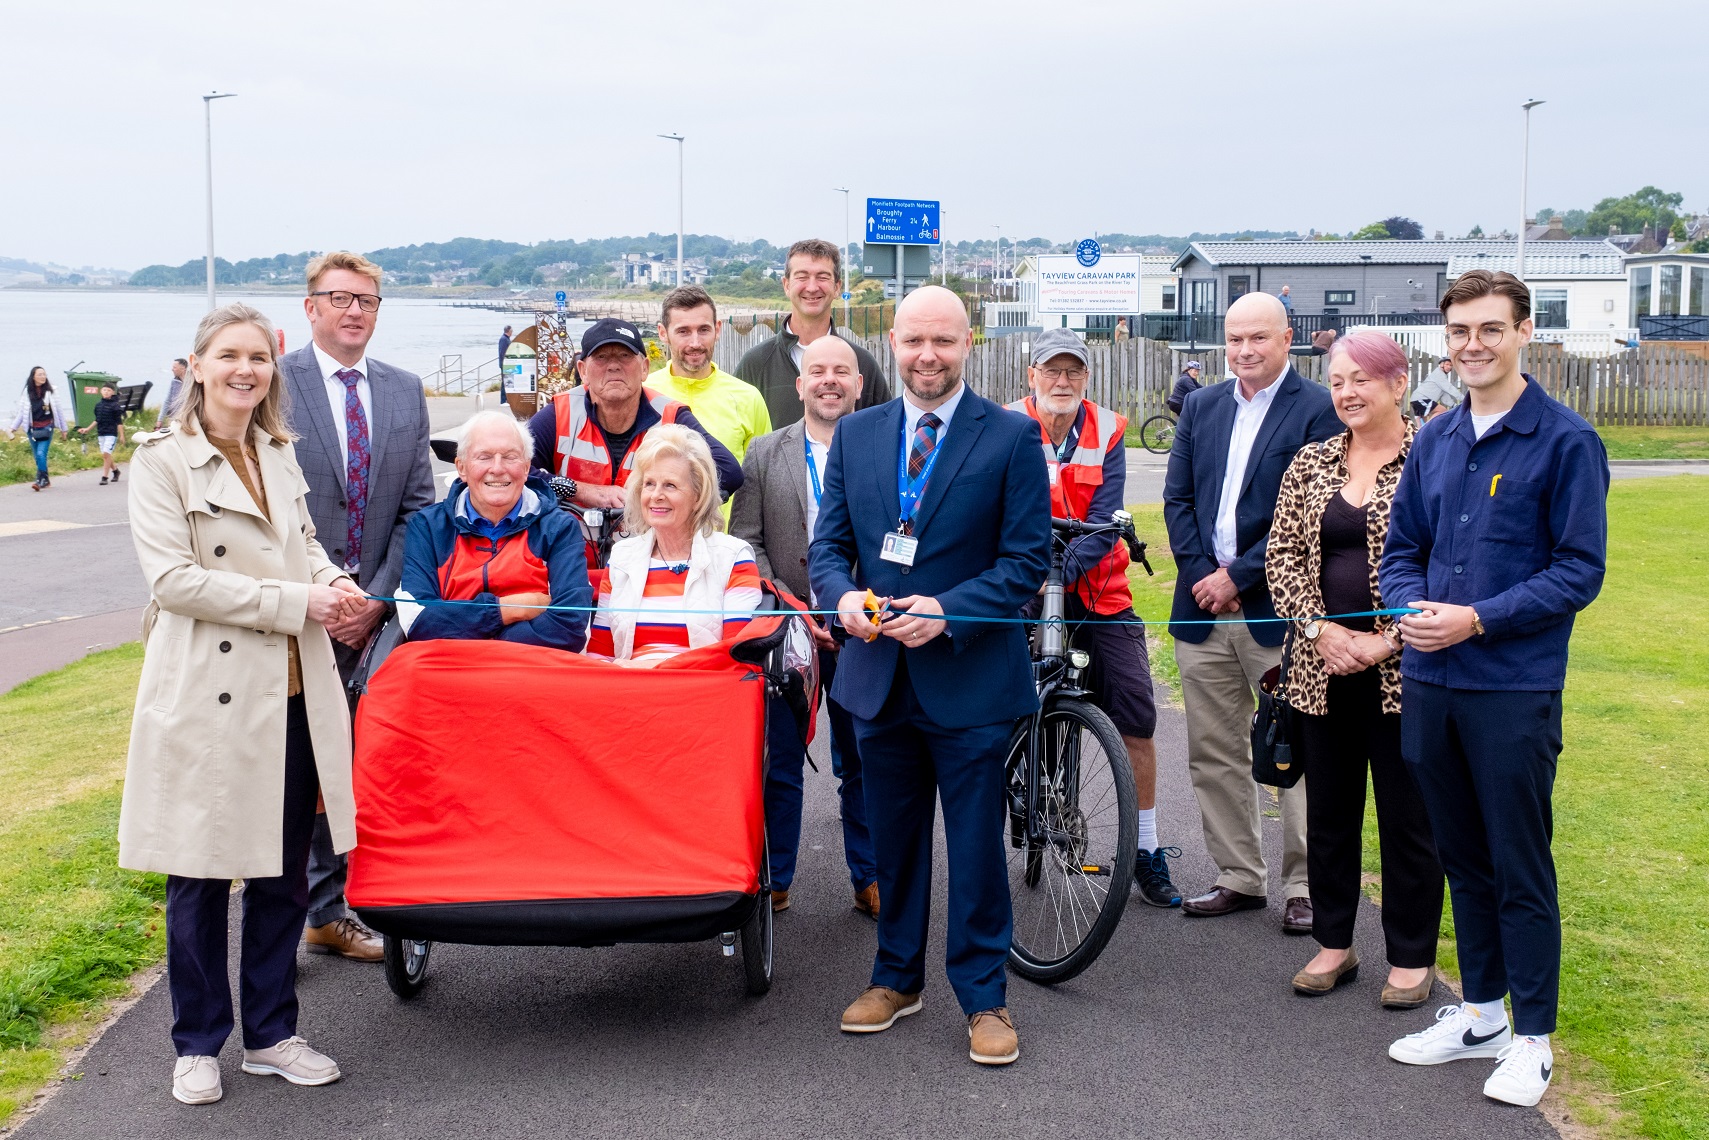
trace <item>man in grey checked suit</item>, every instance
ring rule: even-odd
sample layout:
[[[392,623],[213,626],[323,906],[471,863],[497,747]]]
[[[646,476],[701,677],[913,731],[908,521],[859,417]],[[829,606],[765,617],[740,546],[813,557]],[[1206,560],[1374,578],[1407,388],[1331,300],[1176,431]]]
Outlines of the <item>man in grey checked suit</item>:
[[[296,454],[308,486],[308,503],[320,543],[334,562],[343,565],[369,595],[393,596],[400,585],[407,518],[436,499],[428,442],[429,422],[421,378],[365,356],[377,322],[382,269],[358,254],[334,252],[314,258],[308,265],[305,307],[313,343],[282,358],[281,369],[289,389],[292,429],[298,436]],[[347,912],[344,900],[346,858],[334,853],[325,817],[317,817],[308,869],[310,899],[305,940],[310,950],[374,962],[383,957],[381,940]],[[341,676],[347,680],[369,640],[391,612],[389,604],[370,600],[361,614],[329,627]]]
[[[864,384],[854,349],[835,335],[816,339],[804,349],[796,388],[805,405],[805,418],[750,442],[744,461],[744,482],[733,498],[730,532],[752,545],[760,575],[779,581],[802,600],[811,600],[806,557],[818,511],[819,495],[836,420],[855,410]],[[814,628],[830,729],[833,772],[839,778],[845,855],[854,889],[854,907],[876,919],[880,904],[874,851],[868,828],[862,780],[851,715],[828,696],[836,667],[838,644],[827,629]],[[789,716],[770,718],[770,765],[764,797],[775,910],[787,909],[799,845],[804,787],[805,746]]]

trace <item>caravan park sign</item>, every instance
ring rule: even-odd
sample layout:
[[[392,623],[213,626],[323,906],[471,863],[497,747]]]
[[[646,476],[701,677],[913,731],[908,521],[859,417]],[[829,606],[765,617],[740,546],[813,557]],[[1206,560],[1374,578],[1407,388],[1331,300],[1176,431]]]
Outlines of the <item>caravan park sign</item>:
[[[1037,311],[1042,314],[1131,315],[1140,312],[1141,256],[1136,254],[1103,255],[1089,239],[1074,255],[1042,255],[1037,258]]]

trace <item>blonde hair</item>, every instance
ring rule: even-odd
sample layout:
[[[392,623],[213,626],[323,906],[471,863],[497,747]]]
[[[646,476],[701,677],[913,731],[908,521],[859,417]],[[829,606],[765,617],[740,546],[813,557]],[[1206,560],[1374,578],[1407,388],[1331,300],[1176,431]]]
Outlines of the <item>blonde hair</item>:
[[[642,487],[648,468],[661,459],[679,458],[688,466],[696,495],[692,530],[707,536],[721,529],[723,521],[719,498],[717,472],[708,444],[698,433],[679,425],[658,425],[647,431],[636,453],[631,473],[625,485],[625,529],[636,536],[650,529],[642,507]]]
[[[331,269],[343,269],[353,271],[369,277],[377,290],[382,285],[383,269],[362,255],[346,251],[333,251],[316,256],[306,265],[306,283],[308,292],[314,293],[321,276]]]
[[[267,344],[272,375],[267,393],[251,414],[250,424],[278,442],[293,442],[297,437],[289,425],[289,397],[287,385],[278,364],[278,341],[273,325],[260,311],[242,303],[235,302],[210,311],[200,322],[195,333],[191,358],[197,370],[214,337],[228,327],[239,324],[253,325],[262,333]],[[205,400],[205,388],[194,371],[180,391],[172,421],[189,434],[196,434]]]

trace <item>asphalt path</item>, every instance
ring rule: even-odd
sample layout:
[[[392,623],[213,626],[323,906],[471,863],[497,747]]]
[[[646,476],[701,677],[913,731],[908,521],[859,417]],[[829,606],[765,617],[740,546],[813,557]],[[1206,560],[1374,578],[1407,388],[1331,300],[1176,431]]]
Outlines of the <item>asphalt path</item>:
[[[944,870],[939,839],[931,963],[923,1012],[883,1034],[855,1037],[837,1031],[838,1014],[868,980],[875,926],[851,909],[832,778],[810,772],[802,856],[789,910],[777,918],[775,987],[761,999],[744,995],[738,958],[722,958],[715,943],[587,949],[436,947],[423,993],[407,1003],[389,993],[380,967],[303,954],[299,982],[304,1036],[339,1060],[345,1079],[318,1090],[242,1074],[236,1040],[222,1054],[226,1099],[215,1106],[185,1107],[171,1100],[170,1000],[159,983],[114,1023],[48,1103],[18,1131],[19,1140],[346,1137],[534,1136],[819,1137],[1335,1137],[1428,1134],[1438,1138],[1555,1137],[1539,1112],[1495,1105],[1480,1094],[1490,1061],[1411,1069],[1385,1057],[1393,1037],[1429,1025],[1432,1009],[1393,1014],[1377,1005],[1384,972],[1378,912],[1364,903],[1355,942],[1366,966],[1358,981],[1324,998],[1296,997],[1287,983],[1312,952],[1310,940],[1281,934],[1279,897],[1268,910],[1203,921],[1133,902],[1104,956],[1080,978],[1051,990],[1012,977],[1008,994],[1021,1037],[1021,1060],[1004,1070],[969,1062],[965,1024],[942,972]],[[1159,730],[1164,839],[1185,849],[1176,871],[1181,886],[1201,889],[1213,880],[1184,768],[1184,718],[1165,708]],[[1268,858],[1279,860],[1278,822],[1266,819]]]

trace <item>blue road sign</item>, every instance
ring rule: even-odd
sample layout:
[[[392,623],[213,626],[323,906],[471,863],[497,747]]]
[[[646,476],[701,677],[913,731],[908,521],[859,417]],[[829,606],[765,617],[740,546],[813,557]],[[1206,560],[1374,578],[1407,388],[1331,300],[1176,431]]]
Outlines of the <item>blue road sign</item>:
[[[555,293],[555,298],[556,308],[560,311],[564,311],[567,307],[567,295],[565,291],[560,290]]]
[[[940,202],[935,200],[921,200],[869,198],[867,202],[865,241],[877,244],[940,245]]]
[[[852,295],[851,292],[845,291],[841,294],[841,299],[846,301],[851,299]]]

